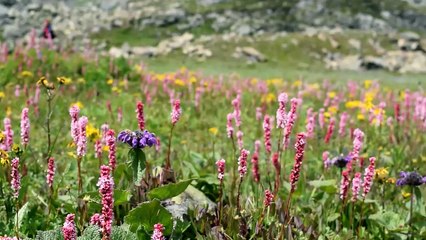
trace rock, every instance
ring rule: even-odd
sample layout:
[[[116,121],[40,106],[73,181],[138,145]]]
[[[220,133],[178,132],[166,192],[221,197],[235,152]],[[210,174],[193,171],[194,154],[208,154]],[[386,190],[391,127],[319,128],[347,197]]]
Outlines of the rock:
[[[191,56],[195,56],[199,58],[204,59],[212,56],[212,52],[208,49],[201,45],[194,45],[190,44],[183,47],[182,50],[183,54]]]
[[[252,33],[252,30],[250,26],[246,24],[239,26],[235,31],[238,35],[243,36],[248,35]]]
[[[420,37],[417,33],[411,32],[404,32],[400,34],[400,38],[397,41],[397,45],[399,49],[406,51],[413,51],[422,50],[422,48],[420,44]]]
[[[16,4],[17,1],[15,0],[0,0],[0,4],[5,6],[10,7]]]
[[[26,31],[27,31],[24,27],[16,25],[17,24],[13,24],[11,25],[6,25],[4,28],[3,33],[3,37],[6,39],[17,39],[24,36]]]
[[[372,70],[381,69],[385,68],[385,63],[383,59],[379,57],[369,56],[365,56],[362,60],[361,67],[367,70]]]
[[[118,58],[122,57],[127,58],[128,56],[128,54],[124,52],[121,48],[113,47],[111,48],[110,48],[109,52],[108,52],[110,56],[114,58]]]
[[[2,19],[6,17],[8,17],[9,9],[10,8],[5,7],[7,6],[1,5],[0,6],[0,19]]]
[[[139,46],[141,47],[133,47],[131,50],[132,54],[136,56],[142,56],[153,57],[157,55],[158,53],[158,51],[156,47],[152,47],[148,46],[149,47],[145,47]]]
[[[335,39],[330,37],[329,40],[330,44],[333,49],[336,49],[340,47],[340,45]]]
[[[28,12],[33,11],[37,11],[41,10],[42,6],[40,3],[33,2],[33,3],[28,4],[26,7],[26,8]]]
[[[237,58],[245,57],[250,62],[266,62],[267,60],[265,56],[257,50],[255,48],[249,47],[237,47],[233,55]]]
[[[206,6],[215,5],[213,4],[223,3],[228,1],[230,0],[198,0],[198,3],[201,5]]]
[[[353,39],[349,39],[348,42],[348,44],[358,51],[361,49],[361,42],[359,40],[355,39],[351,38]]]
[[[124,26],[124,21],[120,19],[114,19],[111,24],[113,28],[120,28]]]
[[[400,34],[400,39],[404,39],[408,41],[418,42],[420,39],[420,35],[414,32],[404,32]]]
[[[326,58],[326,66],[328,69],[337,70],[352,70],[357,71],[361,69],[362,60],[360,56],[356,55],[351,55],[343,57],[337,56],[335,55],[331,55]]]

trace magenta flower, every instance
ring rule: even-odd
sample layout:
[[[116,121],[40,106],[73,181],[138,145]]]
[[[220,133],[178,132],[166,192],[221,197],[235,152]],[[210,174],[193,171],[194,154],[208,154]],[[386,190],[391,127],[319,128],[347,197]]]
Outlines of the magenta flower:
[[[145,129],[145,125],[144,110],[144,106],[142,102],[140,101],[137,102],[136,110],[136,114],[138,122],[139,129],[142,131]]]
[[[238,160],[238,170],[241,178],[245,176],[247,172],[247,163],[248,155],[251,153],[245,149],[241,149],[240,156]]]
[[[290,175],[291,192],[294,192],[296,188],[296,185],[300,175],[301,167],[304,155],[304,150],[306,143],[306,134],[304,133],[301,133],[297,134],[297,139],[295,145],[296,152],[295,154],[294,161],[294,165]]]
[[[235,121],[235,123],[238,129],[241,125],[241,97],[239,93],[236,98],[232,101],[232,105],[234,106],[234,110],[233,114]]]
[[[363,189],[362,197],[365,199],[366,196],[369,192],[371,188],[373,182],[373,178],[375,173],[375,162],[376,158],[374,157],[370,157],[369,162],[370,162],[368,167],[365,169],[363,183],[362,185]]]
[[[306,130],[307,136],[308,138],[312,138],[314,135],[315,121],[315,117],[314,119],[313,113],[311,116],[307,118]]]
[[[276,175],[279,176],[281,171],[281,168],[279,160],[279,156],[278,152],[275,152],[272,156],[272,157],[271,161],[276,171]]]
[[[346,170],[345,169],[342,173],[342,177],[340,187],[340,198],[343,202],[346,199],[349,188],[350,183],[349,174],[350,171]]]
[[[361,173],[357,172],[352,180],[352,200],[353,202],[357,201],[359,192],[361,187],[362,182],[361,177]]]
[[[265,194],[264,199],[264,205],[265,207],[269,207],[271,204],[273,200],[274,196],[271,191],[267,189],[266,191],[265,189],[264,196]]]
[[[162,224],[160,223],[158,223],[154,225],[154,229],[153,233],[151,237],[151,240],[165,240],[165,238],[163,234],[164,228]]]
[[[233,136],[234,130],[232,124],[232,119],[234,118],[232,113],[229,113],[227,116],[227,127],[226,125],[227,134],[228,138],[231,138]]]
[[[79,134],[79,124],[78,126],[79,112],[80,110],[77,105],[73,105],[69,110],[69,112],[71,119],[71,135],[75,144],[79,143],[78,142]]]
[[[335,118],[331,117],[333,118],[330,118],[330,120],[326,135],[324,141],[327,145],[328,144],[333,134],[335,125]]]
[[[105,124],[101,125],[101,142],[104,146],[106,143],[106,139],[107,133],[109,129],[109,125],[108,124]]]
[[[102,200],[102,219],[101,223],[103,236],[103,239],[110,239],[113,219],[113,215],[114,199],[113,197],[114,185],[113,177],[111,175],[111,167],[104,165],[102,165],[100,171],[100,177],[97,185],[99,188],[99,192],[101,196]]]
[[[328,151],[324,151],[322,155],[323,164],[325,169],[329,169],[332,164],[332,162],[329,156],[329,152]]]
[[[265,148],[267,152],[267,153],[271,153],[271,121],[269,115],[265,115],[264,118],[263,126],[264,134],[264,142]]]
[[[4,144],[4,150],[6,151],[10,151],[13,145],[13,137],[14,133],[12,129],[11,122],[12,121],[8,118],[5,118],[4,121],[4,133],[5,137]]]
[[[90,224],[92,225],[95,225],[101,227],[103,226],[101,226],[102,218],[101,220],[102,216],[98,213],[96,213],[93,215],[92,216],[90,220]]]
[[[123,108],[119,107],[117,109],[117,120],[120,124],[122,122],[123,116],[122,109]]]
[[[21,177],[19,171],[19,158],[14,158],[11,163],[11,187],[13,191],[13,196],[15,199],[18,198],[19,194],[19,190],[21,189]]]
[[[56,167],[55,169],[55,162],[53,157],[50,157],[48,161],[48,166],[46,178],[46,182],[51,189],[53,185],[53,183]]]
[[[291,101],[291,108],[289,113],[288,114],[287,119],[287,123],[285,127],[283,143],[286,149],[288,147],[289,143],[290,135],[291,133],[297,117],[297,115],[296,110],[297,112],[298,99],[296,98],[292,98]]]
[[[363,144],[364,134],[359,128],[355,129],[353,133],[354,135],[353,145],[353,149],[350,155],[351,155],[352,159],[356,160],[357,159],[359,158],[359,155]]]
[[[175,99],[173,103],[173,107],[171,115],[171,121],[174,126],[179,120],[181,116],[182,111],[181,108],[180,101],[179,99]]]
[[[29,109],[28,108],[24,108],[22,111],[21,116],[21,139],[22,145],[27,146],[29,142],[30,124],[30,122],[28,114]]]
[[[15,97],[19,97],[20,95],[20,85],[16,85],[15,88]]]
[[[87,117],[83,116],[81,117],[80,117],[78,121],[79,133],[77,144],[77,155],[78,157],[82,157],[85,156],[86,152],[87,144],[86,128],[88,121]]]
[[[344,111],[341,115],[339,124],[339,128],[338,133],[340,137],[344,137],[345,135],[346,126],[348,118],[348,114],[345,112]]]
[[[259,182],[260,181],[259,164],[259,153],[261,141],[257,140],[255,142],[255,150],[251,160],[252,166],[252,171],[253,177],[255,182]]]
[[[77,240],[76,226],[75,225],[74,221],[75,215],[73,214],[68,214],[66,217],[66,219],[62,228],[62,231],[64,240]]]
[[[288,97],[286,93],[282,93],[278,96],[278,100],[279,106],[276,113],[277,124],[277,128],[281,128],[284,129],[286,125],[287,117],[285,109],[288,99]]]
[[[323,129],[325,121],[324,110],[322,107],[319,111],[318,118],[319,125],[321,129]]]
[[[223,159],[221,159],[216,162],[216,163],[218,174],[218,178],[221,182],[223,180],[225,169],[225,160]]]
[[[95,154],[95,158],[100,158],[98,159],[102,158],[102,145],[101,140],[96,140],[95,145],[94,143]]]
[[[256,119],[257,121],[261,121],[262,117],[262,109],[259,107],[257,107],[256,110]]]
[[[237,140],[238,146],[240,150],[243,148],[243,135],[244,135],[242,131],[239,130],[236,135],[237,136]]]
[[[109,148],[109,156],[108,154],[109,162],[109,166],[110,166],[112,170],[114,170],[116,165],[116,143],[115,134],[114,130],[110,129],[107,131],[106,138],[106,144]]]

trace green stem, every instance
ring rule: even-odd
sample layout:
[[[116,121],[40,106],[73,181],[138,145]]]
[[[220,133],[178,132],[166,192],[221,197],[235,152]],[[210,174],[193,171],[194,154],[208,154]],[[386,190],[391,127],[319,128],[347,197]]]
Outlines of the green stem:
[[[410,208],[409,223],[409,240],[414,239],[413,236],[413,229],[412,225],[413,219],[413,210],[414,194],[414,186],[411,186],[410,204]]]
[[[173,130],[175,125],[173,124],[170,130],[169,140],[168,145],[168,149],[166,161],[165,168],[166,169],[168,170],[171,169],[171,163],[170,159],[171,151],[171,145]]]
[[[18,199],[16,199],[16,217],[15,232],[16,237],[18,240],[20,239],[19,236],[19,224],[18,220],[19,206]]]

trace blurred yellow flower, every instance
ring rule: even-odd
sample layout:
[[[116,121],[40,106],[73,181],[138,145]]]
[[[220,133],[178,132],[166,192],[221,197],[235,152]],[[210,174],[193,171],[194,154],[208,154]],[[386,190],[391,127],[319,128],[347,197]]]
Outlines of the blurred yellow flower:
[[[32,78],[34,76],[32,72],[25,70],[20,73],[20,77],[26,78],[24,77]]]
[[[92,142],[98,140],[100,137],[100,133],[99,129],[95,128],[92,124],[88,124],[86,130],[86,134],[87,136]]]
[[[196,83],[197,82],[197,78],[193,76],[191,76],[189,80],[191,84],[192,83]]]
[[[327,112],[328,112],[332,115],[333,115],[338,112],[336,111],[338,110],[336,106],[330,106],[329,108],[328,106]]]
[[[403,193],[401,193],[404,198],[408,198],[411,197],[411,193],[403,191],[401,192]]]
[[[5,150],[1,149],[0,150],[0,164],[4,166],[5,165],[9,163],[9,156],[7,152]]]
[[[118,84],[119,87],[124,87],[126,85],[126,81],[124,80],[120,80]]]
[[[85,84],[86,82],[87,81],[83,78],[78,78],[77,81],[77,83],[81,84]]]
[[[292,87],[300,87],[302,85],[302,81],[300,80],[295,80],[297,81],[293,82]]]
[[[363,106],[363,103],[360,101],[357,100],[353,101],[349,101],[345,103],[345,107],[349,109],[351,109],[361,107]]]
[[[331,113],[327,111],[328,112],[324,112],[324,117],[326,118],[330,118],[331,117]]]
[[[71,104],[70,107],[71,107],[76,105],[79,109],[81,109],[85,106],[79,101],[76,102]]]
[[[3,143],[5,139],[5,136],[3,132],[1,130],[0,133],[0,143]]]
[[[180,86],[185,86],[185,82],[184,81],[180,79],[177,79],[174,81],[175,85]]]
[[[379,180],[379,181],[383,181],[387,178],[389,173],[387,169],[382,167],[383,168],[377,168],[375,171],[375,178]]]
[[[5,93],[1,91],[0,92],[0,100],[4,98],[5,97]]]
[[[74,148],[75,147],[75,143],[73,142],[69,142],[67,145],[68,148]]]
[[[113,79],[108,79],[107,82],[108,85],[112,85],[114,81]]]
[[[252,78],[250,81],[251,85],[255,85],[259,82],[258,81],[256,78]]]
[[[77,158],[76,154],[73,152],[67,152],[67,155],[73,158]]]
[[[327,92],[329,93],[327,94],[329,98],[334,98],[336,96],[336,92],[332,91],[329,91],[331,92]]]
[[[55,88],[52,82],[51,84],[47,79],[47,78],[43,76],[43,77],[40,78],[37,82],[38,85],[41,85],[47,89],[53,89]]]
[[[272,79],[268,79],[266,82],[268,86],[273,85],[282,85],[283,83],[283,79],[278,78],[274,78]]]
[[[372,80],[365,80],[364,83],[364,88],[366,89],[370,88],[373,82]]]
[[[396,179],[394,178],[388,178],[386,181],[386,183],[393,184],[397,183],[396,182]]]
[[[214,127],[210,128],[209,127],[209,132],[213,134],[213,135],[217,135],[218,131],[218,128]]]
[[[261,102],[264,103],[268,103],[268,104],[272,102],[276,99],[275,94],[271,93],[266,94],[268,95],[263,95],[261,99]]]
[[[361,113],[358,113],[357,115],[357,119],[361,121],[365,120],[365,116]]]
[[[12,110],[10,106],[8,106],[6,110],[6,113],[7,117],[11,117],[12,113]]]
[[[114,87],[111,88],[112,92],[119,94],[123,91],[119,88],[114,86]]]
[[[59,84],[67,85],[71,83],[72,82],[71,78],[63,77],[57,77],[57,82],[58,80]]]
[[[105,145],[104,147],[103,145],[102,151],[107,152],[109,151],[109,147]]]

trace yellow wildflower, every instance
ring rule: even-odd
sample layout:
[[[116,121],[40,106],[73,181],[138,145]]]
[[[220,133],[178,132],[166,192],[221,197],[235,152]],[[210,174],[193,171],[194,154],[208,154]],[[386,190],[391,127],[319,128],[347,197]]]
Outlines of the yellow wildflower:
[[[336,94],[337,93],[333,91],[329,91],[331,92],[327,92],[329,93],[327,94],[329,98],[335,98]]]
[[[114,81],[113,79],[108,79],[107,82],[108,85],[112,85]]]
[[[27,77],[32,78],[34,76],[32,72],[24,70],[24,72],[23,70],[20,74],[20,77],[24,77],[23,78]]]
[[[12,113],[11,107],[9,105],[6,110],[6,115],[9,117],[11,117]]]
[[[100,137],[100,133],[99,129],[98,129],[94,127],[92,126],[94,125],[88,124],[86,130],[87,137],[92,141],[95,141],[99,139]]]
[[[360,101],[356,100],[354,101],[350,101],[346,102],[345,107],[349,109],[351,109],[361,107],[363,106],[363,103]]]
[[[81,109],[85,106],[79,101],[76,102],[71,104],[70,107],[77,105],[78,108]]]
[[[373,82],[372,80],[365,80],[364,83],[364,87],[365,89],[369,89],[371,86]]]
[[[1,91],[0,92],[0,100],[4,98],[5,97],[5,93]]]
[[[361,113],[359,113],[357,114],[357,118],[360,122],[361,121],[365,120],[365,116]]]
[[[185,86],[185,82],[184,81],[180,79],[177,79],[174,81],[175,85],[180,86]]]
[[[259,81],[255,78],[252,78],[250,81],[250,82],[252,85],[256,85],[258,82]]]
[[[69,84],[73,81],[69,78],[65,77],[61,76],[63,77],[57,77],[57,81],[60,83],[58,84],[67,85]]]
[[[12,148],[12,152],[16,154],[15,155],[19,156],[21,155],[23,151],[22,150],[18,144],[13,144]]]
[[[271,93],[266,94],[268,95],[263,95],[261,99],[261,102],[264,103],[268,103],[268,104],[274,101],[276,98],[275,94]]]
[[[112,92],[119,94],[123,91],[119,88],[114,86],[114,87],[111,88]]]
[[[330,106],[329,108],[328,106],[327,112],[328,112],[333,115],[336,113],[337,113],[337,107],[335,106]]]
[[[38,85],[41,85],[45,87],[46,89],[50,89],[50,90],[55,88],[52,82],[51,84],[47,79],[47,78],[43,76],[43,77],[40,78],[37,82]]]
[[[326,111],[328,112],[324,112],[324,117],[326,118],[330,118],[331,116],[330,112]]]
[[[107,152],[109,151],[109,148],[106,144],[104,147],[103,145],[102,151]]]
[[[302,81],[300,80],[295,80],[297,81],[293,82],[292,87],[300,87],[302,85]]]
[[[404,198],[408,198],[411,197],[411,193],[403,191],[401,192],[403,193],[401,193]]]
[[[218,132],[218,128],[214,127],[210,128],[209,127],[209,132],[216,136]]]
[[[4,136],[3,132],[0,131],[0,143],[3,143],[5,139],[5,134]]]
[[[67,155],[73,158],[77,158],[76,154],[73,152],[67,152]]]
[[[189,80],[191,84],[192,83],[196,83],[197,82],[197,78],[193,76],[191,76]]]
[[[77,83],[81,84],[85,84],[86,82],[84,78],[78,78],[77,81]]]
[[[0,164],[4,166],[5,165],[9,163],[9,157],[8,153],[4,150],[0,149]]]
[[[75,143],[73,142],[69,142],[67,145],[68,148],[74,148],[75,147]]]
[[[379,182],[383,182],[388,176],[389,173],[387,169],[382,167],[383,168],[379,168],[375,170],[375,178],[379,180]]]
[[[388,178],[386,181],[386,183],[393,184],[397,183],[396,182],[396,178]]]

